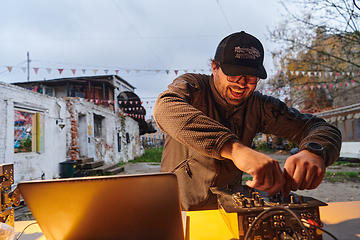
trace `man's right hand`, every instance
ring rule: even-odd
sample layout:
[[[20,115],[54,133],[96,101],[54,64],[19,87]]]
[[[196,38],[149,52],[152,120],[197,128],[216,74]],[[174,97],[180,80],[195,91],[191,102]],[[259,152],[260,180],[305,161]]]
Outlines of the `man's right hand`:
[[[252,176],[254,180],[248,180],[246,183],[249,187],[258,189],[258,190],[267,192],[271,196],[277,193],[282,189],[285,182],[284,174],[283,173],[278,162],[266,155],[258,152],[236,141],[231,140],[226,143],[221,150],[221,156],[229,159],[233,161],[236,167]]]

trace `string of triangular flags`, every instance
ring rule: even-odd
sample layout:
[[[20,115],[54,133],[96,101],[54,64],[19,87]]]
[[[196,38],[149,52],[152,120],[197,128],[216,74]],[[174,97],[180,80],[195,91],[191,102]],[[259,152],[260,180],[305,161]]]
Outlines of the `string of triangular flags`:
[[[350,81],[343,82],[337,83],[313,83],[304,85],[300,85],[294,86],[290,88],[289,86],[285,87],[273,88],[262,88],[256,89],[260,92],[265,94],[269,94],[276,91],[282,91],[286,93],[289,93],[292,89],[293,91],[300,90],[306,90],[310,89],[311,90],[324,88],[322,89],[329,89],[329,90],[333,89],[337,89],[352,86],[352,87],[356,85],[356,81],[353,79]]]
[[[122,116],[127,116],[140,119],[145,119],[145,116],[142,114],[127,113],[123,111],[135,111],[142,110],[146,108],[148,108],[152,109],[152,106],[148,107],[138,106],[139,102],[141,104],[143,104],[143,102],[135,101],[118,101],[118,102],[121,106],[122,103],[127,104],[134,105],[138,105],[134,107],[121,107],[117,109],[117,113],[121,115]],[[114,103],[117,101],[112,100],[86,99],[85,98],[86,101],[91,102],[97,105],[105,103],[109,104]],[[147,105],[150,102],[156,102],[154,101],[146,101]]]
[[[165,72],[163,73],[169,74],[173,72],[177,75],[182,72],[185,73],[192,72],[194,73],[199,72],[203,73],[206,71],[205,69],[183,70],[178,69],[174,70],[155,70],[147,69],[149,70],[133,69],[122,69],[122,68],[110,70],[108,69],[88,69],[80,68],[82,69],[68,68],[55,68],[59,74],[60,75],[62,74],[64,70],[69,71],[67,70],[71,71],[72,75],[75,75],[77,72],[82,71],[79,73],[85,74],[90,71],[91,72],[95,75],[100,74],[102,70],[103,71],[105,75],[111,74],[114,73],[118,75],[120,71],[124,71],[127,73],[134,72],[138,73],[143,72],[151,72],[160,73]],[[49,75],[55,69],[51,68],[48,68],[32,67],[33,70],[37,75],[40,69],[45,69]],[[4,66],[0,66],[1,67],[6,67],[9,73],[11,73],[14,68],[21,68],[24,73],[27,71],[27,67],[22,67]]]
[[[289,71],[291,75],[297,76],[301,75],[304,76],[317,76],[321,77],[322,76],[328,77],[337,76],[335,77],[344,76],[353,76],[351,77],[359,76],[359,72],[341,72],[323,71]],[[278,75],[280,72],[282,71],[278,71]]]
[[[139,119],[144,119],[144,115],[136,114],[126,113],[118,111],[118,115],[119,114],[122,116],[127,116]]]

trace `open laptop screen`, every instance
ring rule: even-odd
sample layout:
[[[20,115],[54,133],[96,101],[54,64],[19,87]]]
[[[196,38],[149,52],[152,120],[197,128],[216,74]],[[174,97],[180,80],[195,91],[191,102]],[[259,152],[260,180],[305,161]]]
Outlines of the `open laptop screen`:
[[[18,186],[26,204],[38,223],[43,233],[48,240],[53,240],[110,239],[184,239],[179,193],[177,180],[175,175],[171,173],[156,173],[154,174],[124,175],[114,176],[77,178],[37,181],[28,181],[20,182]]]

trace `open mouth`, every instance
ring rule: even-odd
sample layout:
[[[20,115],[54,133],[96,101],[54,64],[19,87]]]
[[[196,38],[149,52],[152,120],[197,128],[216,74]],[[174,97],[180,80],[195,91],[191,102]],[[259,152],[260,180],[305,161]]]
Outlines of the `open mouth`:
[[[245,90],[236,89],[229,87],[231,94],[236,98],[242,97],[245,91]]]

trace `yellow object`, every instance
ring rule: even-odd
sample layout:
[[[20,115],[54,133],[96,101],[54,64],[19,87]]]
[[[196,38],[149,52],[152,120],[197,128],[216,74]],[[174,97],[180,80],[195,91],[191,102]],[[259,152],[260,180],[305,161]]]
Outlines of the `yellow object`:
[[[189,236],[187,236],[187,239],[192,240],[229,240],[234,239],[233,235],[228,227],[225,222],[219,210],[209,210],[207,211],[192,211],[186,212],[186,215],[190,217],[189,222],[187,224]],[[232,222],[232,216],[230,216],[230,222]],[[238,240],[238,237],[234,238]]]

